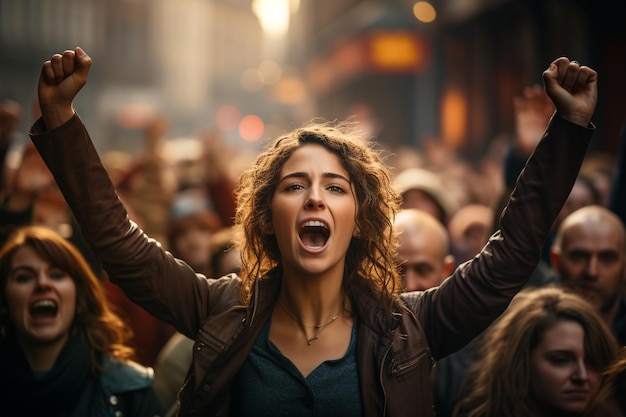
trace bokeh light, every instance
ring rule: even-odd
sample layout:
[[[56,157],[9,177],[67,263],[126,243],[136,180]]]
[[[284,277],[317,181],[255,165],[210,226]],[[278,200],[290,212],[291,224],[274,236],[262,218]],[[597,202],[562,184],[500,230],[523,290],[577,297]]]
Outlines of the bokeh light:
[[[264,132],[265,128],[264,122],[262,120],[259,116],[253,114],[249,114],[242,118],[239,124],[239,133],[242,139],[249,142],[254,142],[259,140],[262,136]]]
[[[261,80],[265,85],[273,85],[279,82],[281,78],[282,74],[282,70],[279,64],[272,60],[268,60],[263,62],[259,65],[259,72]]]
[[[277,37],[286,35],[289,25],[290,5],[289,0],[252,0],[252,9],[258,18],[261,25],[264,31],[267,35]]]
[[[279,103],[287,105],[296,105],[304,102],[307,96],[307,91],[304,82],[299,77],[291,76],[290,77],[286,77],[276,84],[272,91],[272,98]]]
[[[244,89],[249,92],[256,92],[260,91],[263,87],[263,82],[262,82],[259,70],[255,68],[250,68],[245,70],[241,77],[241,84]]]
[[[144,128],[148,122],[156,116],[157,112],[155,108],[152,105],[140,103],[128,103],[130,104],[125,104],[118,109],[116,115],[116,122],[118,126],[124,129],[137,129]]]
[[[433,22],[436,18],[437,13],[434,7],[429,3],[425,1],[421,1],[414,4],[413,9],[414,16],[420,21],[425,23],[429,23]]]
[[[468,123],[468,108],[467,101],[463,93],[457,89],[451,88],[444,92],[443,96],[441,112],[442,128],[443,139],[451,149],[458,149],[462,146],[467,135]]]

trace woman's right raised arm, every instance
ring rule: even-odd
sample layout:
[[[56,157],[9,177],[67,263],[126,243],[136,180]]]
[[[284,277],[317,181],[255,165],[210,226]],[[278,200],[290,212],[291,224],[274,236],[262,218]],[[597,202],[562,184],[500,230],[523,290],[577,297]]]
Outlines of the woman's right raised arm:
[[[30,137],[49,169],[75,216],[88,243],[99,258],[111,281],[119,285],[132,300],[156,317],[171,324],[184,334],[192,338],[205,319],[219,293],[219,287],[228,292],[229,284],[211,286],[211,298],[209,298],[209,281],[195,273],[188,265],[175,259],[129,219],[127,211],[121,202],[84,125],[73,109],[72,102],[87,80],[91,59],[80,47],[54,56],[43,64],[38,90],[42,116],[31,128]]]

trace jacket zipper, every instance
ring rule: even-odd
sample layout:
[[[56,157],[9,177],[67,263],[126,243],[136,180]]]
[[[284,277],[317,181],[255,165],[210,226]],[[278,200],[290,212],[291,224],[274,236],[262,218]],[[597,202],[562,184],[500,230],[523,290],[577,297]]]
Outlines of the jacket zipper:
[[[379,377],[381,388],[383,392],[383,406],[382,415],[383,417],[386,415],[387,401],[387,397],[383,379],[384,369],[384,365],[392,346],[390,345],[386,350],[383,355],[380,366],[379,371]]]
[[[413,359],[407,362],[397,365],[394,360],[393,363],[392,372],[395,376],[396,375],[413,366],[417,363],[421,361],[426,355],[428,351],[429,350],[425,349],[424,350],[420,355]]]
[[[223,343],[201,328],[200,327],[199,332],[203,338],[208,344],[214,348],[219,351],[223,351],[225,347]]]

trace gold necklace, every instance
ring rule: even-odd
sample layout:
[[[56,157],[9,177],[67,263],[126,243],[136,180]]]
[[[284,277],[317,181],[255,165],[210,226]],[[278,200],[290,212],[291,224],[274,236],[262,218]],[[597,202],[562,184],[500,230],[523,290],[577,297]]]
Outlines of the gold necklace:
[[[326,323],[314,325],[306,325],[294,314],[279,300],[279,304],[288,315],[291,319],[304,329],[307,328],[312,328],[318,331],[311,337],[306,339],[307,346],[309,346],[316,340],[317,340],[321,331],[334,322],[339,316],[344,307],[338,312]],[[305,336],[306,338],[306,332],[304,332]]]

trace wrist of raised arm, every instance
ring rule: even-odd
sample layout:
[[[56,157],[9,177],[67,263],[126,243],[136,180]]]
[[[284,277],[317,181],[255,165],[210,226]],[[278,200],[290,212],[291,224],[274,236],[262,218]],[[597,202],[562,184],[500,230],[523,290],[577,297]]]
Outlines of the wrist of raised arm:
[[[75,114],[74,110],[71,106],[69,107],[55,107],[42,112],[42,118],[47,129],[50,130],[54,129],[64,124],[72,118]]]

